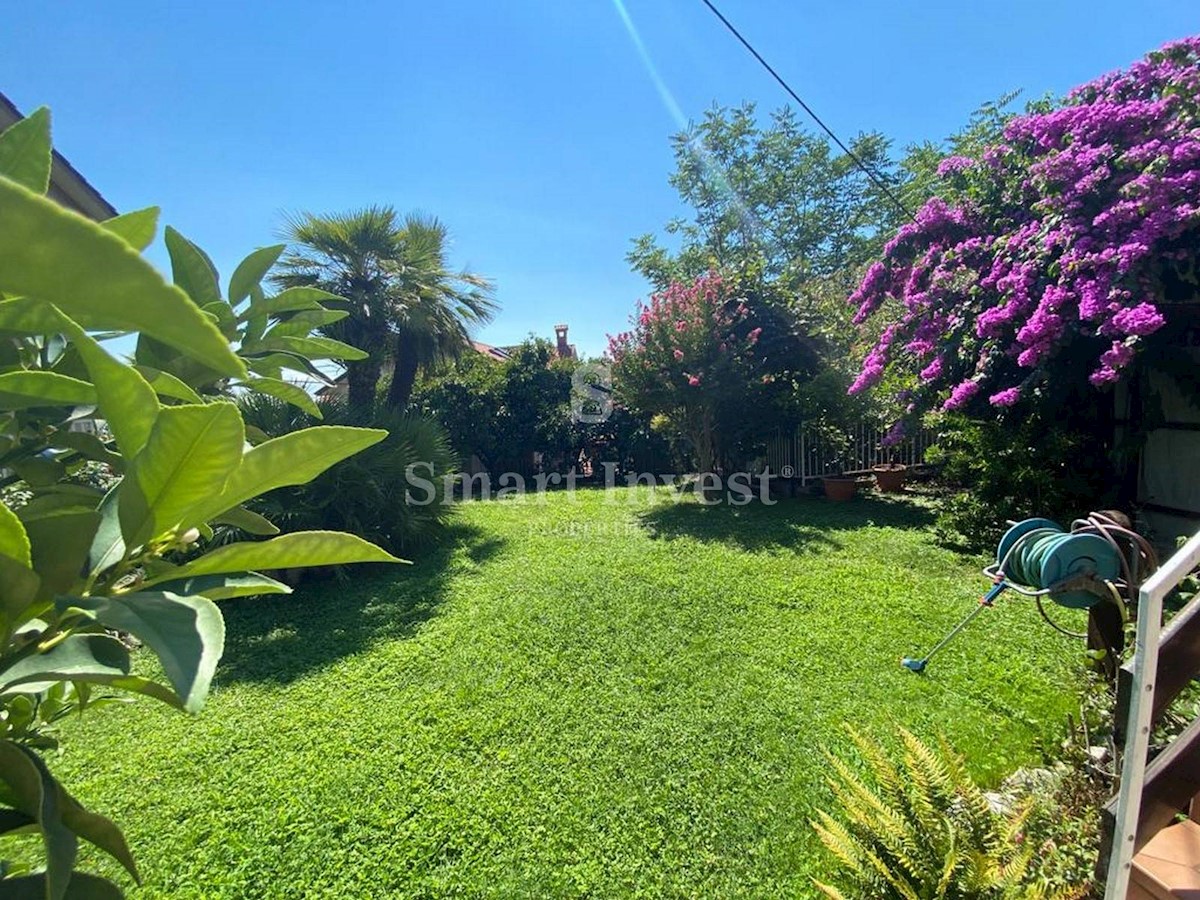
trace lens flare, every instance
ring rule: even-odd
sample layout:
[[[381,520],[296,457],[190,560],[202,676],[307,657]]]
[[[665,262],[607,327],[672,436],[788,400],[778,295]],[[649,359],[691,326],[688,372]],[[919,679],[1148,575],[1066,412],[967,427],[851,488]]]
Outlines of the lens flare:
[[[656,91],[679,130],[690,135],[687,145],[687,151],[700,166],[706,179],[713,185],[738,216],[742,229],[750,234],[759,244],[768,243],[764,238],[766,230],[733,187],[725,171],[717,164],[699,137],[693,134],[690,122],[659,72],[638,30],[622,0],[613,0],[614,6]]]

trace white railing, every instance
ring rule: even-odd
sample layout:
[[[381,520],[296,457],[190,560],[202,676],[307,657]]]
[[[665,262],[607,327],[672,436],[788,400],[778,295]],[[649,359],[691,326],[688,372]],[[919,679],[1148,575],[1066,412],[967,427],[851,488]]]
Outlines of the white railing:
[[[771,473],[805,481],[837,473],[840,467],[843,474],[868,473],[875,465],[892,463],[915,466],[924,464],[926,450],[935,442],[936,433],[929,430],[920,430],[891,447],[884,447],[882,443],[888,429],[862,421],[845,432],[849,442],[848,450],[824,439],[816,428],[800,424],[793,433],[778,433],[768,444],[766,458],[767,467]]]
[[[1124,751],[1113,848],[1106,880],[1105,900],[1124,900],[1127,894],[1138,828],[1147,763],[1162,626],[1163,599],[1200,564],[1200,533],[1197,533],[1143,584],[1139,592],[1138,615],[1131,695]]]

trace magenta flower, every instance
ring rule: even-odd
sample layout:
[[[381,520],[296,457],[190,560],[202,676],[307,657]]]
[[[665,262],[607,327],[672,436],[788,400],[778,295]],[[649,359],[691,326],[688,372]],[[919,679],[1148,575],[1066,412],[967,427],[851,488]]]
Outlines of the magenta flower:
[[[677,361],[680,361],[684,358],[684,354],[682,350],[677,348],[673,352],[674,359]]]
[[[1021,395],[1021,391],[1019,387],[1012,387],[994,394],[989,397],[989,402],[992,406],[1003,407],[1009,407],[1017,403]]]
[[[906,435],[907,431],[906,423],[903,421],[899,421],[892,426],[881,440],[881,445],[885,447],[892,447],[902,442]]]
[[[699,376],[695,375],[688,375],[687,379],[689,386],[693,387],[697,387],[701,384],[701,380]]]
[[[930,199],[886,244],[882,259],[871,265],[850,298],[858,324],[885,308],[898,311],[867,355],[851,390],[854,394],[878,384],[891,365],[905,365],[933,388],[920,397],[945,396],[945,408],[963,408],[986,383],[994,406],[1015,404],[1021,393],[1013,381],[1027,377],[1016,368],[1047,369],[1070,341],[1101,338],[1099,358],[1088,379],[1099,388],[1119,381],[1145,340],[1166,325],[1162,278],[1175,265],[1183,278],[1196,262],[1200,227],[1200,109],[1192,100],[1200,94],[1200,35],[1169,44],[1126,69],[1106,75],[1073,91],[1061,107],[1016,117],[1006,124],[1003,142],[984,150],[978,161],[956,156],[944,159],[937,170],[953,192],[954,174],[971,171],[971,192]],[[949,384],[959,362],[976,373],[969,382]],[[952,346],[956,364],[952,371],[943,361]]]
[[[959,156],[951,156],[942,160],[937,167],[937,175],[943,178],[962,171],[975,165],[975,161],[967,157]]]
[[[966,405],[981,390],[978,381],[969,380],[960,383],[954,388],[942,407],[946,411],[951,411],[959,409]]]

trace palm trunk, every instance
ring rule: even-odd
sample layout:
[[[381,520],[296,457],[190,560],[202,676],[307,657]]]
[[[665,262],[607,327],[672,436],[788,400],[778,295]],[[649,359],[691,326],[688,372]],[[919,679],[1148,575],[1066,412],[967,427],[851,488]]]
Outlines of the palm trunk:
[[[413,390],[418,369],[418,357],[416,343],[410,333],[402,332],[396,336],[395,351],[395,362],[391,384],[388,393],[387,402],[390,408],[403,411],[407,406]]]
[[[375,359],[369,359],[346,362],[346,375],[348,390],[348,403],[352,410],[369,413],[374,407],[376,391],[381,372],[381,366]]]

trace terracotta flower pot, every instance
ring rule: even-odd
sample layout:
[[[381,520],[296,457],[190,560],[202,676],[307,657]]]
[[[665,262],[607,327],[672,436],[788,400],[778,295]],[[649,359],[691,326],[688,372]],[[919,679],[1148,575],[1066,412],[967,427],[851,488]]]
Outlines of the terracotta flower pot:
[[[856,478],[847,476],[824,476],[822,482],[825,496],[831,500],[841,502],[850,500],[857,494],[858,482]]]
[[[903,490],[907,476],[907,466],[898,464],[888,464],[873,467],[873,471],[879,490],[886,493],[897,493]]]

